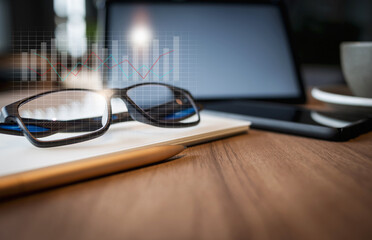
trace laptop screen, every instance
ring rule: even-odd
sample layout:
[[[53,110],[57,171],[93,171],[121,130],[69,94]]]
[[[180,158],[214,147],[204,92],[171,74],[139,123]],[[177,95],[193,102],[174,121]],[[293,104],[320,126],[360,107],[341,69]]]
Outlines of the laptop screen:
[[[164,82],[188,89],[198,99],[257,98],[296,98],[301,96],[301,91],[289,42],[280,9],[277,5],[267,4],[199,4],[192,3],[152,4],[118,3],[114,2],[108,5],[106,29],[107,33],[108,61],[111,66],[107,71],[109,87],[123,87],[142,82]]]

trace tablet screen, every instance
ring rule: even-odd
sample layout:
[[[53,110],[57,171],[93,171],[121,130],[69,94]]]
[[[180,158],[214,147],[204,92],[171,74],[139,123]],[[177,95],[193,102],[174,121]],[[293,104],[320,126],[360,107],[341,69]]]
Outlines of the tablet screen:
[[[295,98],[301,96],[301,89],[299,85],[289,43],[279,6],[268,4],[140,4],[110,3],[108,8],[107,25],[108,55],[112,56],[107,62],[112,68],[107,70],[109,87],[123,87],[144,81],[163,82],[186,88],[198,99],[235,98]]]

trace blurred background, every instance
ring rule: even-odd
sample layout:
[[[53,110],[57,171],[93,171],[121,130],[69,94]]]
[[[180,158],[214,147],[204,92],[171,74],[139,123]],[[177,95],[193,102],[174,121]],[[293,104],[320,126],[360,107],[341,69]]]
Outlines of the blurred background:
[[[286,0],[296,50],[300,60],[302,71],[306,86],[323,85],[343,83],[343,79],[340,68],[339,49],[340,42],[347,41],[372,41],[372,1],[368,0]],[[21,0],[0,0],[0,89],[5,89],[15,77],[11,69],[13,61],[12,56],[22,49],[13,47],[22,34],[29,34],[41,32],[46,33],[45,40],[41,37],[35,38],[28,38],[28,45],[40,46],[40,42],[48,40],[52,36],[58,40],[59,38],[68,39],[68,43],[57,47],[58,51],[66,51],[70,57],[77,58],[85,54],[91,41],[95,41],[96,32],[98,28],[99,10],[104,4],[104,0],[35,0],[31,1]],[[76,39],[84,39],[84,44],[79,43],[80,49],[76,52]]]

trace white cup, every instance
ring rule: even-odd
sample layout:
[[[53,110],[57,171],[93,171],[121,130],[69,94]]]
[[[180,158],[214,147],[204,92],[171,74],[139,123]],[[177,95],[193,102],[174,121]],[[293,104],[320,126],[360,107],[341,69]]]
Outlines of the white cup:
[[[353,94],[360,97],[372,98],[372,42],[343,42],[340,47],[341,57],[341,62],[343,74],[350,89]]]

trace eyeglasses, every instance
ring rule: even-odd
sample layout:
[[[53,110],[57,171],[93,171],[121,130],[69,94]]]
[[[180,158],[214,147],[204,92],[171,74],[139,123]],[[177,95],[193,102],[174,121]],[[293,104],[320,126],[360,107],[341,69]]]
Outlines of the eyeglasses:
[[[52,147],[71,144],[89,140],[103,135],[112,124],[135,120],[147,124],[159,127],[174,128],[196,126],[200,121],[199,109],[192,96],[187,90],[161,83],[142,83],[122,89],[109,89],[98,91],[83,89],[68,89],[46,92],[20,100],[2,108],[0,115],[0,133],[20,136],[25,135],[31,143],[38,147]]]

